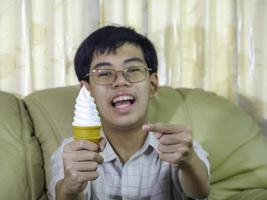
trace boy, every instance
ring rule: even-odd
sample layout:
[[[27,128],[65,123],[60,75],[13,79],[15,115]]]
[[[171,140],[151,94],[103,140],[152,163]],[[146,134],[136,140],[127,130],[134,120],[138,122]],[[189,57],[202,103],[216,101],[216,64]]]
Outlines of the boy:
[[[90,91],[96,102],[101,118],[104,139],[97,145],[89,141],[66,139],[58,150],[52,157],[54,174],[50,189],[53,198],[62,199],[98,199],[102,200],[111,199],[130,199],[143,200],[147,199],[158,200],[180,200],[186,197],[197,198],[207,198],[209,191],[209,166],[205,151],[195,142],[193,143],[191,128],[185,125],[173,124],[147,124],[147,111],[150,97],[158,91],[157,68],[157,56],[154,46],[149,40],[132,29],[124,27],[107,26],[97,30],[85,39],[77,51],[75,58],[75,68],[79,81]]]

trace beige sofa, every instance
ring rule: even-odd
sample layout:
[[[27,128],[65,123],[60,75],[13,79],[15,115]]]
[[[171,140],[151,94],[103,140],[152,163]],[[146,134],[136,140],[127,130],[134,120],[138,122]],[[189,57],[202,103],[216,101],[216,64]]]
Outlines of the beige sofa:
[[[214,94],[200,90],[180,89],[176,90],[168,87],[161,87],[159,93],[151,102],[149,110],[150,122],[185,123],[190,124],[193,128],[194,136],[204,147],[208,152],[211,165],[211,187],[210,200],[267,200],[267,141],[259,128],[250,117],[224,99]],[[0,200],[20,200],[47,199],[46,189],[51,178],[50,159],[51,154],[60,144],[63,138],[73,135],[71,127],[75,98],[79,90],[78,86],[49,89],[35,92],[23,99],[17,98],[11,94],[0,92],[0,190]]]

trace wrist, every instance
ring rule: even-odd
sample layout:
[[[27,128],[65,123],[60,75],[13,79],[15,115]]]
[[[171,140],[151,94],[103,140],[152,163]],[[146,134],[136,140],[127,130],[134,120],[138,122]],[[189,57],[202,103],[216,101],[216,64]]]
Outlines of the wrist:
[[[199,161],[199,159],[195,152],[193,151],[191,155],[189,156],[188,157],[188,158],[179,163],[178,162],[177,168],[178,168],[183,171],[187,171],[192,172]]]
[[[56,199],[59,200],[76,200],[81,199],[80,194],[82,193],[72,192],[70,191],[66,185],[66,183],[64,179],[63,179],[59,181],[56,186]]]

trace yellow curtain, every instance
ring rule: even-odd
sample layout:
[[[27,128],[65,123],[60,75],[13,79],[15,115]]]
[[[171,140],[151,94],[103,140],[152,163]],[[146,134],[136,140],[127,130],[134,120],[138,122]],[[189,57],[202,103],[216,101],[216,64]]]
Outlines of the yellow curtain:
[[[50,0],[46,1],[34,0],[0,0],[0,88],[15,93],[19,95],[24,96],[35,90],[51,87],[68,85],[77,83],[73,68],[73,58],[76,50],[82,39],[86,37],[90,32],[96,29],[99,19],[98,4],[98,0],[92,1],[78,0],[72,1],[68,0]]]
[[[267,45],[267,23],[266,19],[267,7],[267,1],[263,0],[163,0],[52,0],[45,1],[32,0],[0,0],[0,89],[15,93],[20,96],[24,96],[35,90],[52,87],[76,84],[77,82],[73,68],[73,58],[78,45],[87,35],[98,27],[108,23],[132,26],[138,31],[148,36],[154,43],[157,49],[159,58],[159,73],[160,84],[178,87],[202,88],[224,96],[247,111],[254,117],[267,129],[267,83],[266,79],[267,73],[267,55],[265,49]]]

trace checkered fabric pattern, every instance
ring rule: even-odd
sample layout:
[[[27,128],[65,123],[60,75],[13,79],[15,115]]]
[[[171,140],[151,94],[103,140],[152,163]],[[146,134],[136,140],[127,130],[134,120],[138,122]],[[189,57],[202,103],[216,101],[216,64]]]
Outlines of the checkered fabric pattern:
[[[98,168],[99,176],[96,180],[89,182],[85,191],[86,200],[157,200],[181,200],[185,199],[184,195],[181,189],[178,177],[179,171],[172,167],[170,163],[159,160],[157,147],[159,143],[153,133],[149,133],[142,148],[133,155],[131,157],[123,166],[110,144],[108,143],[101,154],[105,160]],[[51,157],[53,165],[52,169],[53,173],[53,178],[49,187],[49,195],[51,199],[55,199],[55,185],[59,180],[64,178],[62,156],[63,150],[63,146],[73,140],[72,138],[66,138],[59,148]],[[197,154],[206,165],[209,172],[209,163],[207,158],[207,154],[203,149],[200,144],[194,141],[193,145]]]

